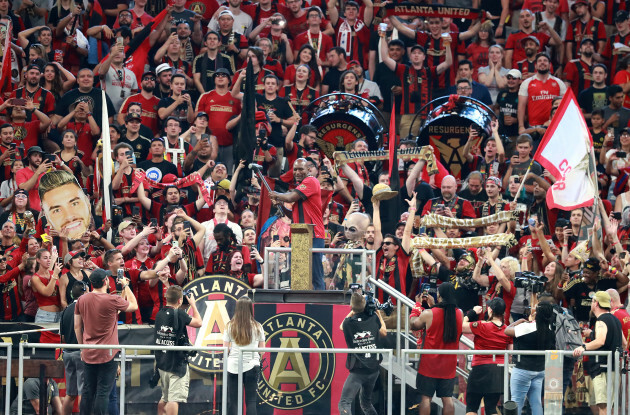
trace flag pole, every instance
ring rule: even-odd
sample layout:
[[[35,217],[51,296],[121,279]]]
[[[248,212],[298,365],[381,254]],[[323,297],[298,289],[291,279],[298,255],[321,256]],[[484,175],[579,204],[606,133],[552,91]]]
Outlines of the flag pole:
[[[534,160],[533,158],[532,158],[529,165],[527,170],[525,174],[522,178],[518,189],[515,195],[513,202],[516,202],[523,187],[526,179],[532,167]]]
[[[103,179],[101,188],[103,193],[103,212],[105,212],[105,220],[112,220],[111,211],[111,198],[110,187],[112,175],[111,137],[110,136],[108,115],[106,101],[105,91],[101,89],[102,93],[102,130],[103,158]],[[111,241],[112,235],[111,227],[107,234],[107,240]]]

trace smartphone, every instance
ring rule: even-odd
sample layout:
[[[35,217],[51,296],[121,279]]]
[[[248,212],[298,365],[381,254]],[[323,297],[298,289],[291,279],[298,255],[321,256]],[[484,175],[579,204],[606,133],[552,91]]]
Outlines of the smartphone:
[[[445,205],[443,204],[438,204],[436,208],[439,210],[443,210],[445,207]]]
[[[188,233],[192,232],[191,231],[191,225],[189,221],[184,221],[183,224],[184,230]]]
[[[616,151],[615,155],[619,158],[626,158],[627,154],[626,152],[622,151]]]
[[[158,226],[157,221],[157,219],[155,218],[151,218],[150,221],[152,227],[156,227]]]
[[[53,154],[46,154],[45,157],[48,162],[53,163],[55,162],[56,156]]]
[[[622,215],[621,212],[612,212],[612,218],[617,219],[615,220],[620,220],[622,219]]]
[[[25,106],[26,104],[26,103],[25,99],[21,98],[14,98],[12,99],[11,100],[11,104],[14,106]]]
[[[619,255],[619,256],[621,259],[625,259],[626,258],[626,254],[628,254],[624,251],[625,252],[621,252]]]
[[[118,45],[122,45],[124,44],[124,40],[123,37],[117,37],[116,42],[117,47]]]
[[[13,142],[11,143],[10,143],[9,147],[11,148],[9,149],[15,150],[17,148],[17,144]]]
[[[420,228],[419,226],[418,234],[425,234],[426,232],[426,228],[425,226],[421,226]]]
[[[137,206],[133,206],[132,209],[132,214],[133,216],[140,215],[140,208]]]
[[[273,241],[274,242],[279,241],[279,237],[280,239],[279,235],[274,235],[272,239]]]
[[[176,241],[172,241],[172,247],[174,248],[178,248],[179,246],[179,242],[175,240]]]
[[[123,277],[124,279],[124,269],[120,268],[118,269],[117,270],[117,282],[120,282]]]

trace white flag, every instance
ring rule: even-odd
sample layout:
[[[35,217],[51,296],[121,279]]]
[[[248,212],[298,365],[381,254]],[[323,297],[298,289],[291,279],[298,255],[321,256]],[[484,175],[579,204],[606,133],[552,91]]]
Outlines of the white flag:
[[[549,208],[557,208],[568,210],[591,205],[597,192],[597,188],[591,177],[589,166],[593,146],[592,139],[586,123],[572,90],[568,88],[539,146],[534,158],[538,162],[552,174],[556,181],[547,193],[547,203]]]

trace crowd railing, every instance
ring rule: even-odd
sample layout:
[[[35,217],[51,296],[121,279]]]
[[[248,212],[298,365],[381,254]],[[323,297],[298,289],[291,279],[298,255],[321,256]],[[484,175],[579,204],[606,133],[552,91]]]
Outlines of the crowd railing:
[[[10,407],[11,403],[9,398],[11,393],[11,386],[12,382],[9,380],[13,377],[11,376],[12,370],[12,343],[0,343],[0,347],[6,348],[6,353],[2,356],[0,356],[2,360],[6,359],[6,372],[5,376],[6,382],[6,393],[4,413],[6,414],[10,414]]]

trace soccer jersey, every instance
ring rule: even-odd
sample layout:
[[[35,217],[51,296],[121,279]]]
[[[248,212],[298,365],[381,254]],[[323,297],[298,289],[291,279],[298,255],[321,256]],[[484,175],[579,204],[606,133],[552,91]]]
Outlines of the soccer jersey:
[[[527,99],[527,110],[529,125],[532,126],[542,125],[549,120],[549,115],[551,111],[553,101],[556,97],[564,95],[566,91],[566,84],[559,79],[550,75],[544,80],[540,79],[538,74],[522,82],[519,91],[519,98]]]
[[[158,107],[160,99],[154,96],[147,99],[140,93],[138,94],[132,95],[125,99],[120,109],[120,113],[124,114],[128,113],[129,106],[132,102],[141,104],[142,108],[141,117],[142,124],[148,127],[152,131],[154,136],[159,135]]]
[[[539,32],[525,33],[521,31],[517,31],[509,35],[506,42],[506,50],[513,50],[512,60],[511,65],[512,68],[515,68],[518,62],[522,60],[526,59],[525,51],[521,43],[522,39],[523,39],[529,36],[534,36],[539,40],[541,48],[545,48],[551,37],[546,34]]]
[[[325,234],[323,222],[323,218],[321,198],[321,189],[319,181],[314,177],[309,176],[302,181],[294,190],[305,196],[305,199],[301,199],[294,203],[293,208],[293,223],[306,223],[315,225],[314,237],[323,239]]]
[[[232,145],[233,141],[232,133],[226,129],[227,122],[233,117],[239,114],[241,110],[241,102],[233,97],[229,91],[224,95],[219,94],[215,89],[202,95],[198,101],[196,110],[206,112],[209,117],[209,125],[220,146],[227,146]]]
[[[607,37],[605,28],[603,22],[596,18],[592,18],[585,23],[578,19],[573,20],[569,25],[566,36],[566,43],[571,42],[572,44],[566,46],[571,48],[574,57],[578,56],[578,50],[583,39],[592,39],[595,44],[595,48],[597,51],[597,43],[601,41],[606,41]]]
[[[565,65],[565,77],[567,81],[571,82],[571,87],[576,97],[578,96],[580,92],[590,87],[592,82],[592,65],[589,65],[581,59],[573,59]]]
[[[414,114],[422,108],[426,104],[431,101],[432,91],[430,86],[437,77],[437,72],[436,67],[424,67],[420,69],[398,63],[396,66],[396,75],[400,80],[402,87],[402,104],[399,109],[399,114]]]
[[[446,51],[444,42],[442,37],[434,38],[431,34],[424,32],[420,32],[416,34],[416,43],[424,48],[426,56],[426,65],[430,67],[436,67],[446,59]],[[455,85],[457,68],[449,67],[444,72],[432,79],[429,87],[434,91],[445,89],[452,85]],[[453,41],[450,45],[453,60],[455,63],[457,55],[461,55],[465,54],[464,44],[458,41],[458,34],[450,32]]]

